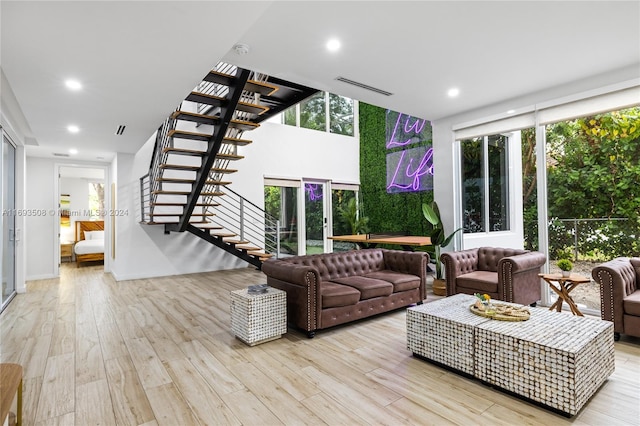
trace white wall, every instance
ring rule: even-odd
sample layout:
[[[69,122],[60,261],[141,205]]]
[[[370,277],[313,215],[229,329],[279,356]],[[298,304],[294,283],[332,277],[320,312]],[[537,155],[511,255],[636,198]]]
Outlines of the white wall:
[[[58,243],[54,230],[58,230],[59,222],[57,214],[58,209],[55,191],[55,164],[54,160],[32,157],[27,157],[26,162],[27,175],[25,209],[43,214],[26,216],[24,238],[26,249],[26,279],[30,280],[50,278],[56,277],[57,266],[56,247]]]
[[[241,148],[239,154],[246,157],[237,163],[238,174],[231,175],[232,189],[259,206],[264,207],[264,177],[297,179],[306,178],[325,180],[331,180],[335,182],[359,184],[359,142],[357,138],[269,122],[265,122],[254,131],[244,133],[243,138],[253,140],[252,144]]]
[[[188,233],[173,233],[165,235],[163,225],[143,225],[139,223],[139,178],[147,173],[155,139],[154,134],[135,156],[118,154],[116,159],[117,209],[126,209],[130,214],[116,218],[116,256],[111,271],[117,280],[181,274],[244,267],[247,263]],[[259,129],[244,133],[243,138],[253,140],[252,144],[239,148],[238,153],[246,157],[231,166],[239,171],[228,176],[233,183],[231,188],[258,206],[264,206],[264,177],[332,179],[339,182],[359,183],[359,146],[355,138],[287,126],[275,123],[263,123]]]
[[[147,173],[155,137],[152,137],[135,156],[127,154],[118,154],[116,160],[116,211],[124,213],[116,216],[116,243],[115,258],[111,262],[111,272],[116,280],[123,280],[192,273],[237,268],[248,265],[245,262],[187,232],[165,235],[163,225],[145,225],[139,223],[140,184],[138,179]]]

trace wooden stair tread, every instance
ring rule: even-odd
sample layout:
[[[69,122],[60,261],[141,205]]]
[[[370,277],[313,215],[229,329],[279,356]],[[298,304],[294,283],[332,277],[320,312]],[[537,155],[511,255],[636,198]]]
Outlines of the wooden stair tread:
[[[200,223],[196,222],[194,223],[189,223],[192,225],[200,229],[205,230],[205,229],[210,230],[216,230],[223,229],[223,227],[222,226],[208,223]]]
[[[160,164],[160,168],[167,169],[179,170],[188,171],[196,171],[200,170],[200,166],[188,166],[182,165],[164,164]]]
[[[151,206],[156,207],[178,206],[184,207],[187,203],[172,203],[163,202],[159,203],[150,203]],[[218,203],[196,203],[195,206],[200,207],[217,207],[221,205]]]
[[[251,92],[258,93],[262,95],[268,96],[272,95],[279,90],[279,87],[265,82],[260,82],[253,80],[248,80],[245,85],[244,90]]]
[[[159,168],[167,169],[187,171],[199,171],[201,167],[199,166],[189,166],[179,165],[165,164],[161,164]],[[234,173],[239,170],[233,169],[228,169],[216,168],[212,167],[210,170],[217,173]]]
[[[269,96],[274,93],[279,89],[278,87],[264,82],[260,82],[253,80],[248,80],[244,87],[244,90]],[[206,81],[223,85],[230,86],[234,84],[235,76],[213,70],[211,70],[203,80]]]
[[[247,245],[236,245],[236,248],[241,250],[250,251],[258,251],[263,249],[255,246]]]
[[[273,254],[267,253],[251,253],[251,255],[257,257],[261,260],[265,260],[270,258],[273,257]]]
[[[224,242],[235,245],[245,245],[250,243],[249,241],[241,240],[224,240]]]
[[[220,122],[220,117],[184,111],[175,111],[171,117],[175,119],[194,122],[211,125],[218,125]],[[240,130],[249,131],[258,128],[261,124],[240,120],[231,120],[229,124],[229,128],[235,128]]]
[[[192,132],[181,130],[173,129],[168,132],[168,136],[171,137],[185,139],[201,141],[208,141],[212,136],[206,133]]]
[[[237,236],[237,234],[231,233],[216,233],[212,232],[211,235],[215,237],[224,238],[231,238]]]
[[[180,216],[183,214],[181,213],[154,213],[153,216],[164,217]],[[205,217],[215,216],[215,214],[213,213],[192,213],[191,216]]]
[[[195,179],[168,178],[156,178],[156,181],[160,182],[171,183],[191,184],[195,183]],[[215,185],[224,186],[229,185],[233,182],[227,181],[221,181],[207,180],[204,184],[211,185]]]
[[[230,173],[235,173],[239,170],[231,169],[225,169],[213,167],[209,170],[217,173],[221,173],[225,174]]]
[[[235,138],[230,138],[226,137],[223,139],[223,143],[224,143],[232,145],[244,146],[252,143],[252,141],[250,140]]]
[[[224,98],[195,91],[192,91],[184,100],[215,106],[221,106],[227,101]]]
[[[180,223],[178,222],[180,221],[176,221],[158,222],[153,221],[151,222],[146,222],[147,224],[156,225],[176,224]],[[202,222],[200,222],[189,222],[190,225],[198,226],[196,225]],[[222,229],[222,227],[219,227],[219,229]],[[207,229],[209,229],[208,226]]]
[[[191,132],[187,131],[172,129],[168,134],[169,137],[192,140],[207,142],[209,142],[213,136],[206,133]],[[253,142],[250,140],[236,138],[224,137],[223,139],[223,143],[242,146],[247,145]]]
[[[206,153],[207,152],[194,150],[179,148],[171,147],[167,147],[163,149],[163,153],[168,153],[181,155],[194,156],[198,156],[203,157]]]
[[[234,154],[229,154],[219,153],[215,155],[217,156],[215,157],[219,158],[234,161],[243,159],[245,157],[240,155]]]
[[[188,101],[205,104],[217,107],[218,106],[223,106],[227,101],[226,99],[218,96],[203,93],[195,91],[192,91],[185,99]],[[259,115],[269,111],[268,107],[256,104],[240,101],[236,106],[235,110]]]
[[[239,101],[236,107],[236,111],[240,111],[260,115],[268,111],[269,109],[268,107],[261,105],[249,103],[247,102]]]
[[[190,195],[192,191],[179,191],[161,190],[157,190],[152,192],[153,194],[160,195]],[[212,192],[201,192],[200,195],[203,196],[222,196],[226,194],[224,193],[219,191],[216,191]]]

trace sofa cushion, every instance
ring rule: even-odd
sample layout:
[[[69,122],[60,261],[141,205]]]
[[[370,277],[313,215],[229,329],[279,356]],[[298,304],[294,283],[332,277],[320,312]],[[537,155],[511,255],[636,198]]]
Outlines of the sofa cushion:
[[[636,291],[627,296],[623,300],[623,309],[625,314],[627,315],[640,316],[640,290],[636,290]]]
[[[374,272],[364,275],[366,277],[390,282],[393,286],[393,292],[395,293],[419,288],[420,284],[420,277],[415,275],[397,272],[389,270],[383,270]]]
[[[336,278],[331,281],[333,282],[353,287],[360,292],[360,300],[364,300],[376,297],[383,297],[391,295],[393,292],[393,285],[389,282],[377,279],[369,278],[362,276],[350,276],[352,277]]]
[[[506,248],[488,247],[482,247],[478,249],[478,259],[477,270],[495,272],[498,270],[498,263],[502,258],[526,253],[527,251],[523,250]]]
[[[456,287],[463,287],[471,289],[477,289],[478,292],[483,293],[498,293],[498,276],[497,272],[483,271],[476,271],[461,275],[456,278]]]
[[[360,292],[356,289],[352,287],[335,283],[325,281],[320,284],[320,288],[322,300],[322,307],[325,308],[355,305],[360,299]]]
[[[640,289],[640,258],[632,258],[631,257],[630,262],[635,271],[636,281],[636,289]]]

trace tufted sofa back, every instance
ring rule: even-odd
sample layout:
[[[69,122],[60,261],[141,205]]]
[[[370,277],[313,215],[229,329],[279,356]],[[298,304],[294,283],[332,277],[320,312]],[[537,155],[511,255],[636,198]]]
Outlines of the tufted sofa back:
[[[528,252],[525,250],[506,248],[485,247],[478,248],[478,261],[477,270],[496,272],[498,271],[498,264],[501,259],[505,257],[522,254]]]
[[[280,259],[283,261],[312,267],[318,271],[320,277],[320,281],[327,281],[336,278],[342,278],[352,276],[361,275],[385,269],[384,257],[382,249],[365,249],[345,252],[329,253],[293,257]]]

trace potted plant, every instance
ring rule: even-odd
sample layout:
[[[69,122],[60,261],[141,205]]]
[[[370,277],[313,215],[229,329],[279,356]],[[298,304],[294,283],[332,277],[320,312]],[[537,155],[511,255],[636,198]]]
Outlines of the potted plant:
[[[558,267],[562,272],[562,276],[565,277],[569,277],[571,273],[573,266],[572,262],[568,259],[559,259],[556,264]]]
[[[443,277],[442,268],[442,264],[440,260],[441,248],[446,247],[452,240],[456,233],[463,228],[459,228],[449,235],[447,237],[444,229],[437,203],[435,201],[430,204],[424,203],[422,205],[423,215],[432,226],[433,227],[430,234],[431,242],[435,259],[436,271],[436,276],[434,280],[433,289],[434,294],[442,296],[446,294],[446,285]]]
[[[339,207],[338,210],[341,220],[349,227],[352,235],[361,234],[366,234],[368,230],[368,225],[369,217],[363,216],[358,208],[357,202],[355,198],[351,198],[344,207]],[[359,248],[358,244],[354,244],[356,248]]]

